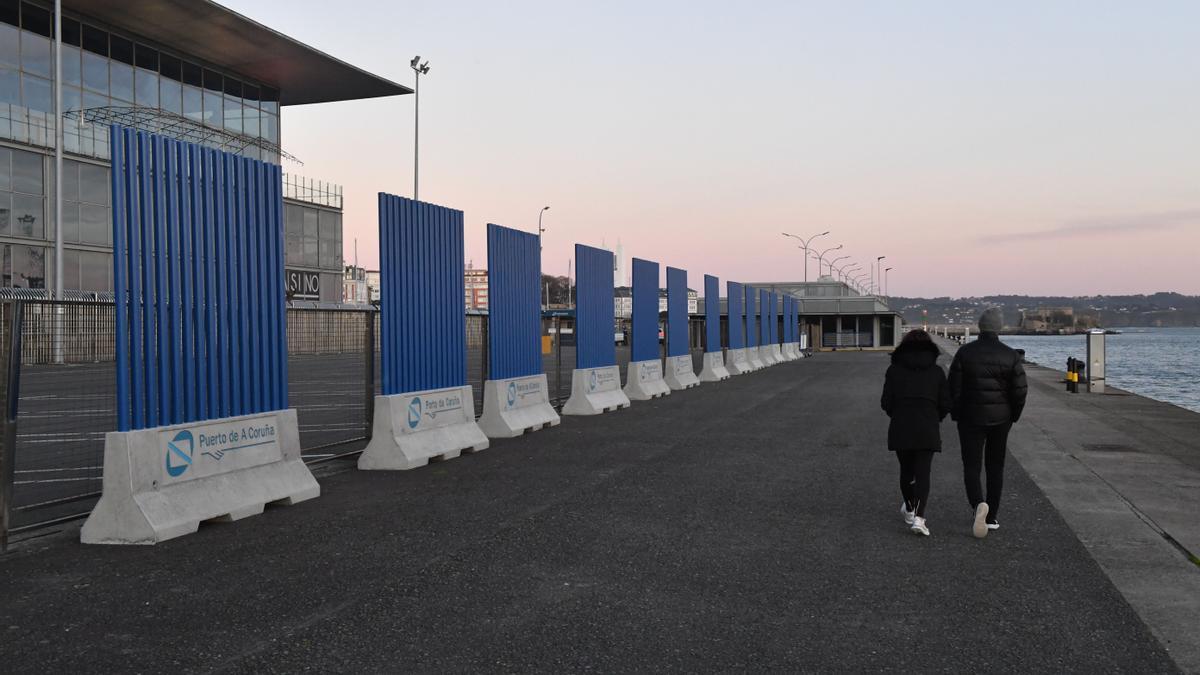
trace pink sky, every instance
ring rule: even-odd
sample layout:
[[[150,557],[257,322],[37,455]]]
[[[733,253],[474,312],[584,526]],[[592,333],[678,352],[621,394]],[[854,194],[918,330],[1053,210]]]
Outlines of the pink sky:
[[[623,243],[625,253],[688,269],[693,288],[705,272],[729,280],[795,280],[803,276],[801,252],[780,231],[808,235],[828,229],[822,248],[840,244],[865,268],[878,255],[888,255],[892,295],[1103,294],[1173,291],[1200,294],[1200,77],[1200,4],[1180,1],[1138,5],[1120,2],[883,4],[866,2],[729,4],[712,2],[610,3],[345,3],[332,17],[329,3],[228,0],[233,8],[365,69],[411,85],[408,59],[418,52],[431,61],[431,74],[422,80],[421,198],[465,211],[467,258],[484,267],[486,222],[535,231],[538,211],[547,204],[544,271],[565,274],[573,243]],[[287,109],[283,118],[283,146],[306,163],[284,170],[345,185],[346,259],[357,236],[359,261],[370,267],[377,261],[376,191],[412,196],[412,96]]]

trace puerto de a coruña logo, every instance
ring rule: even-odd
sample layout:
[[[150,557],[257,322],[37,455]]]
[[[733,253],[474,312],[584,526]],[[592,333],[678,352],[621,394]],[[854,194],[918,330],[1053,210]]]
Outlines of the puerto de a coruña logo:
[[[598,382],[598,378],[596,370],[591,370],[589,377],[589,390],[593,391],[596,389]]]
[[[410,428],[415,429],[421,421],[423,409],[421,397],[413,397],[409,404],[407,415],[407,421]]]
[[[516,401],[517,397],[517,386],[515,381],[510,381],[507,388],[507,403],[509,407],[513,406]]]
[[[193,462],[194,440],[192,433],[188,430],[184,430],[177,433],[173,439],[168,442],[165,460],[165,466],[167,473],[170,477],[178,477],[185,473]]]

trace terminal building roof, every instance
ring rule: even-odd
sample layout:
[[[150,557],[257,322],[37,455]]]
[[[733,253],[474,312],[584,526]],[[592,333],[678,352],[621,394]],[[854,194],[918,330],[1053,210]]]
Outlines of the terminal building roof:
[[[276,31],[210,0],[63,0],[63,8],[164,44],[280,90],[280,105],[300,105],[408,94],[411,89],[358,68]]]

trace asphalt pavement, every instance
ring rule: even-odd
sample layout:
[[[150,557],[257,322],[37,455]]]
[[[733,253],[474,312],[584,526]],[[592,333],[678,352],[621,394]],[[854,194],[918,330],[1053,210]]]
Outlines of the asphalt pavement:
[[[77,543],[77,527],[24,541],[0,560],[0,605],[5,608],[2,649],[6,670],[95,672],[498,671],[754,671],[1172,672],[1174,663],[1023,469],[1010,461],[1000,530],[984,540],[972,539],[955,435],[949,423],[944,427],[945,452],[935,460],[927,539],[911,535],[900,518],[896,460],[885,448],[887,418],[877,408],[886,354],[841,352],[778,366],[597,417],[564,419],[562,426],[494,444],[483,452],[408,472],[362,472],[323,465],[321,498],[240,521],[205,525],[198,533],[152,547],[85,547]]]

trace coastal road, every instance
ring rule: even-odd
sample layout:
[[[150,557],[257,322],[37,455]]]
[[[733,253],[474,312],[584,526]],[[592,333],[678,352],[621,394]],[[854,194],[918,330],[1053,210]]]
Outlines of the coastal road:
[[[955,435],[947,423],[945,452],[935,460],[927,539],[909,534],[900,517],[896,461],[885,449],[886,419],[877,407],[886,354],[842,352],[786,364],[595,418],[568,418],[557,428],[494,443],[487,451],[408,472],[323,471],[321,498],[233,523],[206,525],[198,533],[152,547],[82,547],[75,528],[26,541],[0,560],[0,602],[6,609],[4,660],[11,671],[181,670],[202,672],[389,671],[598,671],[661,670],[1173,672],[1175,665],[1037,486],[1017,463],[1010,464],[1000,531],[982,541],[971,538]]]

